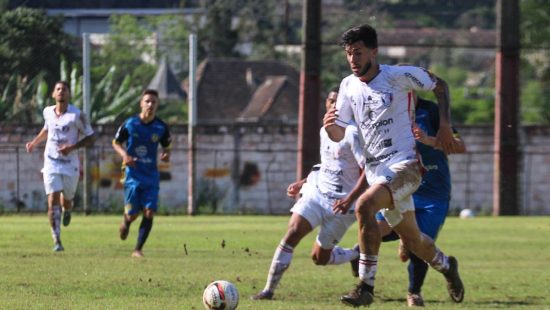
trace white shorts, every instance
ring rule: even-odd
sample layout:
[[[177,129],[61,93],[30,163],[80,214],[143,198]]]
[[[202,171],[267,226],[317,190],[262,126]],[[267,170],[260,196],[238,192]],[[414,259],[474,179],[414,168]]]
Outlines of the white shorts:
[[[72,200],[75,195],[79,179],[79,175],[70,176],[61,174],[55,174],[43,173],[43,177],[46,194],[48,195],[55,192],[63,192],[63,198],[67,200]]]
[[[381,166],[377,167],[372,171],[367,174],[369,184],[382,184],[387,187],[391,194],[394,208],[392,209],[385,208],[380,211],[384,216],[391,227],[394,227],[400,223],[402,219],[402,214],[406,212],[415,210],[412,195],[418,188],[421,182],[421,171],[422,167],[417,160],[408,160],[392,164],[388,167]]]
[[[317,236],[317,242],[322,249],[331,249],[340,242],[342,238],[348,229],[356,221],[353,205],[346,215],[334,214],[332,210],[332,206],[337,198],[332,198],[319,192],[317,188],[305,182],[301,191],[301,196],[290,211],[304,217],[310,224],[314,228],[320,225],[320,230]]]

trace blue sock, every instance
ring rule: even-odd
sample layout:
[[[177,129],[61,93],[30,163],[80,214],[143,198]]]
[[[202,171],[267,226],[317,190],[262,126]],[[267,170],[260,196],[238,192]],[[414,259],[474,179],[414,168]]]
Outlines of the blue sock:
[[[143,217],[139,228],[139,233],[135,250],[141,250],[148,237],[149,234],[152,228],[153,222],[153,218],[149,218]]]
[[[429,269],[428,264],[421,259],[416,256],[412,253],[410,253],[410,262],[408,266],[409,282],[409,289],[408,287],[409,292],[417,294],[421,292],[421,288],[424,282],[428,269]]]

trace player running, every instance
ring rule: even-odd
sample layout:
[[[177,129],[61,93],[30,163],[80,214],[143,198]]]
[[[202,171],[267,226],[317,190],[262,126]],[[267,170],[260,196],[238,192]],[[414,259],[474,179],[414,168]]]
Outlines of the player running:
[[[159,159],[168,163],[170,157],[170,150],[171,138],[168,126],[155,115],[159,102],[157,90],[146,89],[142,94],[140,102],[141,112],[137,115],[129,118],[118,129],[112,144],[114,149],[121,156],[125,172],[123,180],[125,193],[125,211],[122,222],[119,228],[120,238],[124,241],[128,235],[131,223],[138,217],[139,213],[143,211],[143,215],[138,234],[137,242],[131,257],[143,257],[142,249],[152,228],[154,214],[157,210],[160,178],[157,163],[157,152],[159,143],[163,149]],[[124,148],[123,143],[127,143]]]
[[[316,265],[341,264],[354,261],[357,269],[358,249],[343,249],[337,245],[347,230],[355,221],[353,202],[364,189],[355,185],[361,177],[361,167],[363,163],[362,151],[360,147],[356,127],[348,126],[345,131],[343,140],[337,143],[330,140],[324,128],[320,130],[321,142],[320,146],[321,164],[315,166],[306,179],[290,184],[286,191],[289,197],[300,197],[291,210],[292,214],[288,226],[288,230],[275,251],[269,271],[265,288],[251,299],[255,300],[272,299],[276,288],[292,260],[294,249],[302,239],[315,228],[320,225],[320,230],[312,249],[312,259]],[[338,89],[334,88],[328,95],[326,102],[327,110],[333,106],[337,97]],[[332,207],[339,208],[345,208],[350,210],[344,214],[335,214]]]
[[[419,67],[379,65],[376,61],[377,51],[377,35],[375,29],[367,24],[347,30],[342,36],[342,42],[350,68],[353,74],[343,79],[336,106],[327,112],[324,119],[324,125],[330,138],[335,142],[343,139],[346,127],[352,122],[356,123],[364,143],[365,171],[369,187],[357,200],[355,213],[359,224],[360,259],[359,264],[359,276],[361,280],[357,287],[348,294],[341,297],[343,303],[354,306],[369,305],[373,302],[375,279],[381,238],[375,216],[380,209],[389,224],[400,237],[405,247],[443,274],[447,280],[449,293],[454,301],[461,302],[464,294],[464,288],[458,273],[458,264],[456,258],[447,256],[435,246],[433,240],[419,231],[415,218],[412,196],[420,184],[422,166],[418,159],[412,129],[411,112],[413,108],[410,90],[433,90],[440,108],[440,121],[435,143],[436,147],[441,148],[447,153],[452,153],[457,146],[451,133],[448,88],[444,81]]]
[[[86,115],[73,105],[69,103],[70,95],[69,84],[65,81],[57,81],[54,86],[52,97],[57,103],[53,106],[48,106],[43,110],[44,126],[36,137],[25,145],[27,152],[32,152],[35,146],[46,139],[46,144],[44,152],[44,166],[42,170],[45,189],[48,199],[48,214],[54,246],[53,251],[65,251],[60,238],[61,231],[61,213],[63,208],[63,226],[69,226],[71,219],[71,211],[73,207],[73,202],[80,175],[80,164],[77,149],[92,144],[94,140],[94,132]],[[79,135],[84,135],[82,139],[78,141]]]

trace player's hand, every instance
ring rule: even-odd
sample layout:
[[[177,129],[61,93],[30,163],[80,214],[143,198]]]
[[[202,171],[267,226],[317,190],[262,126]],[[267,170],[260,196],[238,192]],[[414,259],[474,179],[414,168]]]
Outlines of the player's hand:
[[[123,164],[130,167],[135,168],[136,163],[137,159],[137,158],[128,155],[124,155],[123,158]]]
[[[342,200],[338,199],[340,200],[336,200],[332,207],[334,214],[347,214],[348,211],[351,205],[351,203],[345,199]]]
[[[69,145],[63,144],[65,145],[61,145],[58,149],[58,152],[65,156],[66,156],[74,149],[74,145]]]
[[[333,106],[329,109],[328,109],[324,116],[323,121],[323,125],[325,128],[334,125],[336,125],[336,119],[338,118],[336,106]]]
[[[27,144],[26,142],[26,151],[29,153],[33,151],[34,145],[32,142],[28,142]]]
[[[287,187],[287,196],[291,198],[296,198],[298,195],[300,191],[303,184],[303,183],[299,181],[291,184]]]
[[[162,152],[160,155],[160,160],[164,162],[169,162],[170,160],[170,154],[172,153],[168,152]]]
[[[457,146],[453,136],[453,133],[450,124],[446,123],[441,123],[436,136],[435,146],[434,147],[443,151],[448,154],[454,153]]]
[[[423,143],[427,135],[416,123],[413,123],[413,134],[415,139],[420,142]]]

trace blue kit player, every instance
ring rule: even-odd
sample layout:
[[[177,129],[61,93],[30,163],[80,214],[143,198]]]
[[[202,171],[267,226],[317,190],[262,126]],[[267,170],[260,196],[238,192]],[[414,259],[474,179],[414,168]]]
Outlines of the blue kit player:
[[[159,159],[166,162],[170,160],[170,152],[171,138],[168,126],[155,115],[159,102],[158,91],[149,89],[142,93],[140,103],[141,113],[129,118],[118,129],[112,144],[114,149],[122,158],[122,162],[125,172],[123,180],[125,193],[125,210],[119,230],[121,239],[126,240],[131,223],[138,217],[139,213],[143,211],[143,217],[139,229],[137,242],[131,257],[143,257],[142,248],[152,228],[154,214],[157,210],[160,178],[157,166],[157,155],[159,143],[163,149]]]
[[[416,218],[420,231],[435,240],[444,223],[448,212],[451,190],[451,179],[447,156],[443,151],[435,148],[435,136],[439,127],[439,109],[437,104],[417,97],[412,93],[416,103],[416,114],[413,129],[414,135],[417,141],[417,149],[421,155],[425,171],[420,186],[413,195]],[[402,261],[410,260],[408,267],[409,283],[407,301],[409,307],[424,306],[424,302],[421,293],[421,289],[428,270],[428,264],[404,248],[402,243],[399,248],[399,255]],[[397,234],[392,231],[382,215],[378,212],[377,219],[384,241],[393,241],[399,238]],[[466,152],[465,144],[456,131],[453,130],[457,147],[453,153],[462,153]],[[462,300],[453,298],[456,303]]]

